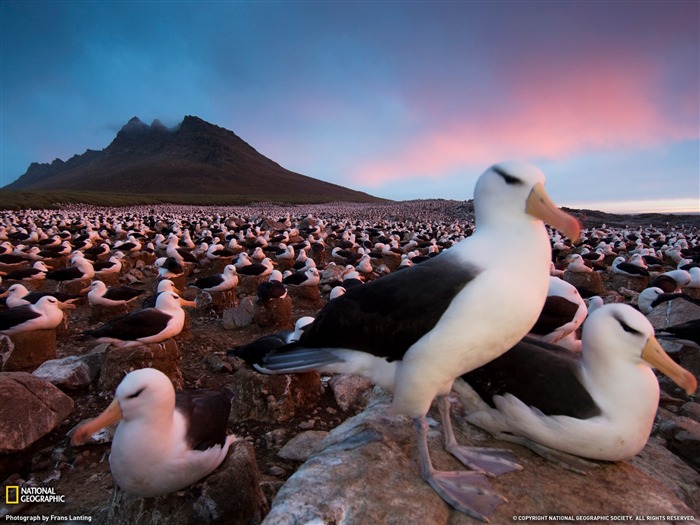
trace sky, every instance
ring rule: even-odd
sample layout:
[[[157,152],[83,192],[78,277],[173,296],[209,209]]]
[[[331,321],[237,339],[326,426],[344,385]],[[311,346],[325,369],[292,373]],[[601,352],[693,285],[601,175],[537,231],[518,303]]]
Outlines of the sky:
[[[389,199],[472,198],[475,180],[490,164],[519,158],[537,164],[547,176],[547,191],[557,204],[613,212],[700,211],[700,2],[695,0],[341,1],[140,1],[0,0],[0,187],[20,177],[32,162],[44,163],[107,147],[121,127],[135,115],[148,124],[156,118],[173,127],[189,114],[230,130],[289,170]]]

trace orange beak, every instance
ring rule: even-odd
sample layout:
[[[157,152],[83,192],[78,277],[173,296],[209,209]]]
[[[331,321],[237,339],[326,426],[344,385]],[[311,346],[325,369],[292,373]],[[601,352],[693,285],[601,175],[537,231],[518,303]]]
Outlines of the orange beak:
[[[557,207],[546,192],[542,184],[538,183],[533,188],[527,200],[526,212],[531,215],[540,219],[563,233],[574,243],[579,240],[580,230],[580,224],[576,218]]]
[[[94,433],[102,429],[119,421],[122,417],[122,413],[117,399],[114,399],[106,409],[99,415],[95,418],[80,425],[75,431],[71,439],[71,445],[76,446],[81,445],[87,442]]]
[[[697,380],[694,375],[673,361],[663,349],[658,342],[656,338],[652,335],[645,346],[642,352],[642,358],[652,366],[656,368],[670,378],[679,386],[685,390],[687,394],[692,395],[697,389]]]

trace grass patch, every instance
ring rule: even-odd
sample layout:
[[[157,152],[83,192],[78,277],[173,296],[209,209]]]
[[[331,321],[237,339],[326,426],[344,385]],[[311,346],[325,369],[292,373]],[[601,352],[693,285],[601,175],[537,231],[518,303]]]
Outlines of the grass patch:
[[[2,190],[0,194],[0,209],[5,210],[40,209],[56,209],[67,204],[79,204],[108,207],[123,207],[145,205],[168,204],[194,205],[231,206],[243,205],[260,202],[277,202],[285,204],[318,204],[327,202],[338,201],[338,198],[318,196],[300,195],[222,195],[200,194],[142,194],[91,192],[55,190],[49,191],[18,191]],[[383,200],[369,197],[367,202],[375,202]]]

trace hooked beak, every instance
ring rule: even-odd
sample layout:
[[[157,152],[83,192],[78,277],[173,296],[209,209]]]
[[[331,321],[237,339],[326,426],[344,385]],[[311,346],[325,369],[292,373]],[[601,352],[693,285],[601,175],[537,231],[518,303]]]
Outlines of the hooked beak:
[[[541,183],[537,183],[533,188],[527,200],[526,213],[538,218],[564,233],[573,243],[579,241],[580,229],[580,224],[576,218],[557,207],[545,191],[544,187]]]
[[[2,293],[0,293],[0,298],[4,298],[9,296],[9,290],[6,290]]]
[[[656,338],[652,335],[645,346],[642,352],[642,358],[652,366],[656,368],[670,378],[679,386],[685,390],[687,394],[691,395],[697,390],[697,380],[694,375],[673,361],[663,349],[658,342]]]
[[[71,439],[71,444],[74,446],[81,445],[88,441],[93,434],[98,431],[121,420],[122,413],[117,399],[114,399],[106,409],[95,418],[79,426],[75,431]]]
[[[187,300],[181,297],[180,298],[180,305],[182,306],[197,307],[197,305],[195,301],[193,301]]]
[[[68,302],[63,302],[59,301],[58,304],[59,309],[63,310],[67,310],[76,309],[76,305],[72,303]]]

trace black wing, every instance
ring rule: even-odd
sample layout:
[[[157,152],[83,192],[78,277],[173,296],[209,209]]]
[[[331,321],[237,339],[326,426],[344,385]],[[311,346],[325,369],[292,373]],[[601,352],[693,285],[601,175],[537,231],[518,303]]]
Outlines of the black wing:
[[[461,376],[480,396],[484,401],[493,406],[493,396],[510,393],[527,405],[535,407],[547,415],[562,415],[582,419],[598,416],[601,411],[581,382],[578,371],[578,355],[563,348],[527,337],[503,355],[481,367]]]
[[[111,337],[126,341],[136,340],[153,335],[163,330],[172,317],[165,313],[154,308],[140,310],[112,319],[95,329],[82,332],[95,338],[106,337]]]
[[[24,305],[15,308],[11,308],[7,310],[0,312],[0,331],[8,330],[27,321],[41,316],[41,314],[32,309],[30,305]]]
[[[452,258],[443,255],[426,262],[349,289],[345,294],[327,303],[313,323],[306,328],[297,346],[309,348],[342,348],[359,350],[392,360],[401,359],[408,348],[434,327],[457,293],[480,272],[477,268],[460,264]],[[430,297],[429,307],[425,307],[425,297]]]
[[[180,411],[188,418],[189,424],[187,431],[187,442],[193,450],[205,450],[217,444],[223,446],[227,435],[227,426],[231,405],[232,393],[227,390],[222,391],[206,390],[176,392],[176,410]]]
[[[548,296],[538,319],[530,332],[538,335],[545,335],[550,333],[573,320],[578,310],[580,305],[559,296]]]
[[[279,332],[261,337],[247,344],[228,350],[226,355],[238,357],[244,360],[248,365],[252,366],[256,364],[262,366],[266,356],[272,352],[286,345],[289,337],[294,332],[290,330],[285,330]]]

